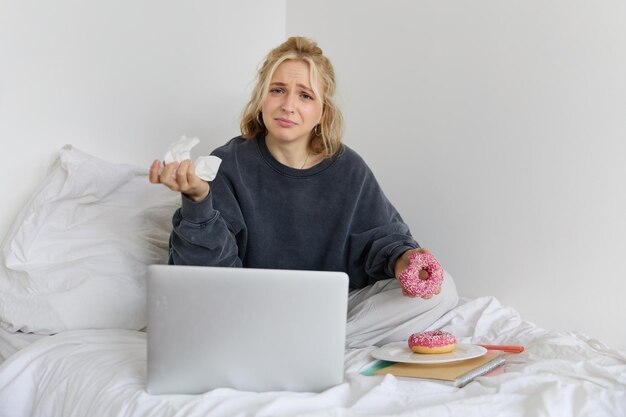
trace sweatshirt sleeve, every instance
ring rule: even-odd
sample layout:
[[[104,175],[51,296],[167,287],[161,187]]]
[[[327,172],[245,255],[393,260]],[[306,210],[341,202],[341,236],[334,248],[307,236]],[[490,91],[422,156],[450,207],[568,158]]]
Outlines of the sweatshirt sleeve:
[[[235,222],[227,220],[222,213],[213,207],[213,190],[206,199],[200,202],[194,202],[181,194],[182,202],[181,208],[176,211],[173,217],[173,230],[170,237],[170,254],[169,263],[179,265],[217,266],[230,267],[242,267],[242,260],[241,249],[237,243],[238,237],[245,242],[245,228],[241,227],[242,221]],[[238,207],[233,200],[233,212],[238,212]]]
[[[350,240],[350,245],[353,259],[357,258],[357,265],[361,264],[368,281],[361,284],[369,285],[376,281],[394,277],[394,268],[396,260],[407,250],[418,248],[418,244],[411,235],[409,227],[405,224],[400,215],[384,194],[370,169],[366,167],[362,176],[353,216],[353,229]]]

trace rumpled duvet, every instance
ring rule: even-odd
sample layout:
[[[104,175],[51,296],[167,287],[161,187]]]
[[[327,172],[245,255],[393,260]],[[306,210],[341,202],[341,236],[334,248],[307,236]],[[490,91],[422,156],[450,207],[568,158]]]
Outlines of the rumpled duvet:
[[[435,382],[387,376],[365,376],[360,372],[375,362],[370,353],[376,347],[346,350],[344,383],[320,393],[268,392],[263,393],[245,392],[229,389],[217,389],[201,395],[176,395],[152,396],[146,393],[146,338],[143,332],[128,330],[73,330],[41,338],[14,353],[0,365],[0,417],[102,416],[155,417],[164,416],[206,417],[229,416],[429,416],[508,416],[626,416],[626,351],[609,347],[599,341],[579,333],[562,333],[546,330],[522,319],[516,311],[500,304],[493,296],[462,300],[459,305],[430,327],[455,333],[461,343],[518,344],[525,346],[523,354],[508,354],[504,372],[477,378],[461,389]]]

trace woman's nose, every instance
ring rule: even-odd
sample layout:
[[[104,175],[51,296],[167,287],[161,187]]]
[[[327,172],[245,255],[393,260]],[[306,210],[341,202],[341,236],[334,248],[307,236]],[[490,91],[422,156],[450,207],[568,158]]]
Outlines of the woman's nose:
[[[289,93],[284,96],[284,101],[282,106],[282,110],[289,113],[293,113],[294,112],[295,100],[295,94],[291,93]]]

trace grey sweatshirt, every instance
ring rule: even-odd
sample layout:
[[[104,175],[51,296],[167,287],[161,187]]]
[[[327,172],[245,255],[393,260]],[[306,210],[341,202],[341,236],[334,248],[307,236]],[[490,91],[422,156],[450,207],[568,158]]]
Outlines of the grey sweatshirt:
[[[249,140],[237,137],[212,152],[223,160],[217,176],[210,184],[210,194],[204,201],[194,202],[182,195],[182,206],[173,215],[173,229],[170,239],[170,264],[262,268],[338,271],[346,272],[350,278],[350,290],[362,288],[376,281],[393,277],[395,260],[406,250],[419,247],[399,214],[385,196],[370,169],[358,154],[345,145],[338,154],[309,169],[299,170],[283,165],[273,157],[266,146],[264,136]]]

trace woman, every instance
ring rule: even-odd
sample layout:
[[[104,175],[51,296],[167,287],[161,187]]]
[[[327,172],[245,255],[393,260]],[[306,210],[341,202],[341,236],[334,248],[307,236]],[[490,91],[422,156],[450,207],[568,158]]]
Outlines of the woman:
[[[334,103],[335,77],[332,65],[315,43],[303,37],[292,37],[269,53],[258,74],[258,81],[242,117],[241,134],[213,152],[222,162],[218,175],[210,184],[197,177],[192,161],[166,164],[162,169],[159,161],[154,161],[150,169],[150,182],[163,184],[182,195],[182,207],[174,214],[170,248],[170,262],[174,264],[266,268],[345,271],[350,277],[350,294],[347,333],[347,346],[357,347],[405,340],[410,333],[423,330],[457,303],[457,295],[453,280],[446,274],[440,293],[428,300],[404,297],[398,277],[409,265],[409,254],[422,251],[398,213],[382,192],[373,174],[362,159],[351,149],[342,144],[343,122],[341,112]]]

